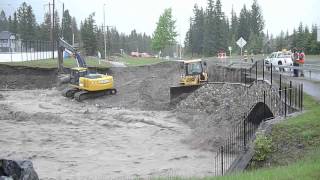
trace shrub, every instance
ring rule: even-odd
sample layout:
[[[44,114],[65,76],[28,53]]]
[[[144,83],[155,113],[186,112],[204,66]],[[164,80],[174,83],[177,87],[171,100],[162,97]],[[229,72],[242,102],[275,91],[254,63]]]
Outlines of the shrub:
[[[268,154],[268,153],[272,152],[272,139],[268,137],[267,136],[262,134],[258,134],[255,141],[254,142],[254,155],[253,160],[258,161],[264,161],[266,158]]]

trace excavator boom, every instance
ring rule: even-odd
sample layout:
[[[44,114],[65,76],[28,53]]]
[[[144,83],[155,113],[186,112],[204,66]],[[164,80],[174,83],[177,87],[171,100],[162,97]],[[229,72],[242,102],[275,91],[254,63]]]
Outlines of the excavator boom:
[[[64,68],[62,67],[63,61],[63,51],[65,50],[70,53],[74,56],[77,62],[78,67],[81,67],[86,68],[87,66],[87,65],[84,59],[76,49],[68,43],[61,38],[59,38],[58,43],[58,61],[59,59],[58,65],[59,70],[61,70]]]

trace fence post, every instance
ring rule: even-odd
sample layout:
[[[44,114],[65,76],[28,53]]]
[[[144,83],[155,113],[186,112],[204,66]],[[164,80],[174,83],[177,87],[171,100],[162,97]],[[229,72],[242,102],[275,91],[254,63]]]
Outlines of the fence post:
[[[263,91],[263,98],[264,106],[263,115],[265,116],[263,116],[265,120],[266,112],[266,93],[267,92]]]
[[[280,73],[280,81],[279,94],[281,100],[282,92],[282,75]]]
[[[284,90],[285,92],[285,96],[284,94],[285,98],[285,117],[287,117],[287,87],[286,86]]]
[[[292,105],[292,81],[290,81],[289,88],[289,104],[291,108]]]
[[[21,41],[20,46],[21,57],[21,61],[23,61],[23,53],[22,55],[23,51],[23,46],[22,48],[23,44],[23,41]]]
[[[300,108],[298,105],[298,96],[299,98],[298,88],[296,84],[294,87],[294,106],[298,108]]]
[[[271,87],[272,85],[272,77],[273,71],[272,62],[271,65],[271,76],[270,74],[271,78]]]
[[[246,81],[247,82],[246,78],[247,76],[246,72],[247,74],[247,69],[245,67],[244,79],[245,81],[245,86],[247,84]]]
[[[222,145],[220,151],[221,149],[221,174],[224,175],[224,158],[223,154],[224,152],[223,147]]]
[[[27,49],[28,45],[28,41],[25,41],[26,46],[25,51],[26,49],[26,61],[28,61],[28,53]]]
[[[301,98],[300,103],[301,105],[300,104],[301,110],[302,112],[303,108],[303,83],[301,83]]]
[[[264,72],[265,74],[265,70],[264,67],[265,69],[265,64],[264,59],[262,64],[263,64],[262,72],[263,70],[263,82],[265,79],[264,74],[265,76]]]
[[[258,74],[257,71],[258,70],[257,63],[258,61],[255,62],[256,66],[256,83],[257,81]]]
[[[246,117],[243,122],[243,139],[244,139],[243,143],[244,147],[244,151],[246,148]]]

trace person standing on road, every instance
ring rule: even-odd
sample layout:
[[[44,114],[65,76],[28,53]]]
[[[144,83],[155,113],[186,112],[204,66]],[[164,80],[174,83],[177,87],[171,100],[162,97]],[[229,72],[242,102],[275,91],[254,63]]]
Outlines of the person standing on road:
[[[298,52],[296,48],[293,48],[292,59],[294,68],[293,73],[294,73],[294,77],[298,77],[299,75],[299,70],[295,68],[299,67],[299,62],[298,64],[297,60],[299,57]]]
[[[302,48],[299,52],[299,56],[298,61],[300,67],[303,68],[305,61],[305,54],[303,49]],[[304,77],[304,72],[302,68],[300,71],[300,76],[303,77]]]

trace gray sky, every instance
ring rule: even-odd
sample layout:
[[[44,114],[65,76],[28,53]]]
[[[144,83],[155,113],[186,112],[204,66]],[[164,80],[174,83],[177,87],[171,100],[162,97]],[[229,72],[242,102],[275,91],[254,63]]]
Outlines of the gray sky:
[[[171,7],[173,10],[173,15],[176,21],[177,32],[182,35],[176,39],[183,42],[185,34],[188,29],[189,23],[189,19],[193,14],[192,10],[195,3],[202,7],[206,6],[207,0],[92,0],[88,1],[72,0],[56,0],[57,7],[59,10],[61,18],[62,2],[65,2],[65,9],[69,9],[71,15],[76,17],[78,24],[92,12],[96,14],[95,18],[98,25],[103,23],[103,4],[106,4],[105,8],[106,12],[106,24],[117,27],[118,31],[128,33],[133,29],[135,29],[139,32],[145,32],[151,36],[156,26],[156,23],[161,13],[167,8]],[[279,34],[281,30],[292,32],[293,28],[298,26],[300,21],[310,26],[313,24],[320,24],[320,15],[319,10],[320,4],[320,0],[306,0],[297,2],[292,0],[258,0],[266,23],[266,30],[275,35]],[[249,8],[254,0],[221,0],[223,7],[222,7],[227,16],[230,16],[232,5],[238,14],[245,3]],[[50,2],[47,0],[25,0],[27,3],[32,5],[38,22],[42,22],[44,12],[48,11],[48,7],[44,5]],[[21,0],[1,0],[0,7],[12,13],[23,1]]]

